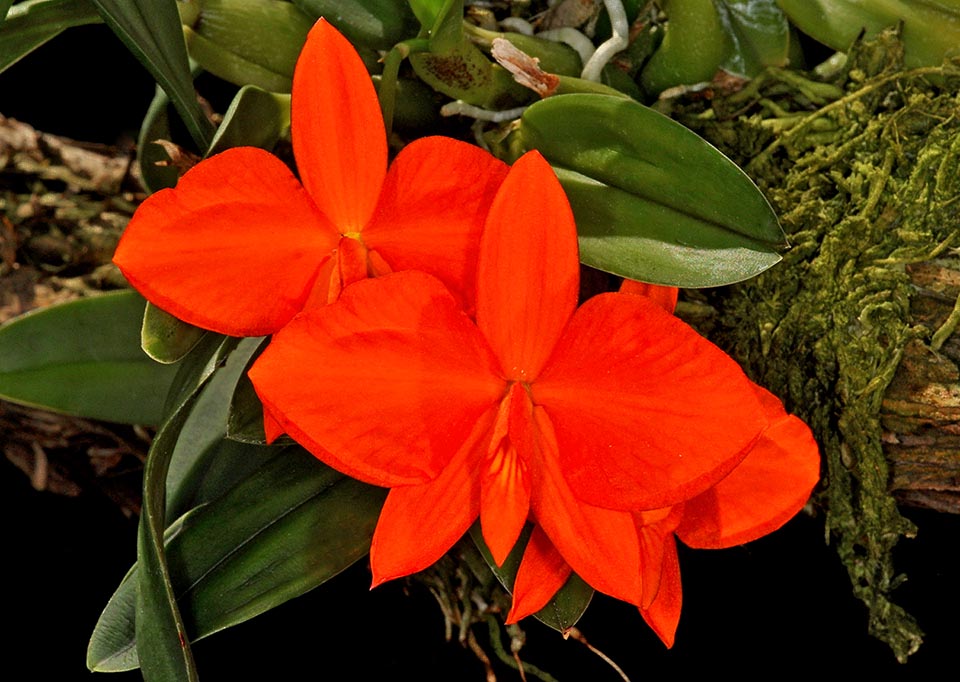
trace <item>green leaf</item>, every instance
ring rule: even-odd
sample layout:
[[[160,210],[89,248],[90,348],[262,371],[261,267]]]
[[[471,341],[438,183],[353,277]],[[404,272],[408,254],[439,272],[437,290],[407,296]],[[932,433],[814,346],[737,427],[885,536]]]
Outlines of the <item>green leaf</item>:
[[[250,446],[225,439],[232,398],[239,382],[246,379],[245,374],[251,359],[263,343],[263,338],[244,338],[227,358],[223,366],[217,369],[203,387],[178,437],[167,476],[167,520],[172,520],[184,514],[192,508],[217,498],[259,466],[261,450]]]
[[[233,147],[242,146],[253,146],[268,150],[272,149],[290,125],[290,96],[265,91],[255,86],[244,86],[236,95],[230,105],[208,151],[209,156]]]
[[[137,161],[143,183],[149,192],[153,193],[165,188],[175,187],[179,177],[178,169],[172,165],[166,165],[169,158],[164,148],[155,142],[159,140],[172,140],[169,111],[170,99],[159,85],[140,127],[137,143]]]
[[[555,630],[564,633],[576,624],[588,607],[595,591],[576,574],[572,574],[566,583],[534,617]],[[470,529],[470,535],[491,571],[508,591],[512,592],[514,584],[524,551],[533,529],[533,525],[527,524],[513,549],[508,556],[503,565],[498,567],[483,539],[480,523],[476,522]]]
[[[124,423],[155,425],[162,421],[165,397],[179,368],[155,363],[143,353],[139,346],[139,330],[144,312],[145,300],[131,290],[74,301],[37,311],[15,319],[0,327],[0,397],[18,403],[41,407],[84,417]]]
[[[168,540],[167,560],[188,635],[192,641],[244,621],[327,581],[367,553],[385,492],[338,474],[298,447],[285,448],[263,448],[259,467],[221,498],[196,509],[181,519],[179,531]],[[98,622],[88,650],[88,666],[95,671],[127,670],[137,666],[137,659],[131,655],[133,614],[130,593],[140,571],[137,566],[126,576]]]
[[[136,649],[146,682],[195,682],[199,680],[182,617],[178,609],[165,555],[163,536],[165,512],[165,482],[170,461],[181,429],[189,413],[189,407],[197,394],[193,394],[187,400],[158,431],[150,448],[144,470],[143,502],[138,533],[137,551],[139,570],[137,580],[135,630],[137,644]]]
[[[198,102],[194,89],[181,27],[180,19],[175,0],[90,0],[97,8],[104,20],[152,75],[159,85],[166,91],[186,125],[196,145],[202,150],[206,151],[213,136],[214,126],[206,117]]]
[[[293,0],[294,4],[313,18],[325,17],[355,45],[378,50],[388,50],[396,43],[416,35],[417,31],[417,23],[415,15],[416,7],[411,11],[410,5],[402,0]]]
[[[190,5],[180,3],[183,30],[189,55],[206,70],[236,85],[254,85],[270,91],[290,93],[294,67],[313,22],[296,5],[280,0],[204,0]]]
[[[0,63],[0,73],[67,28],[88,24],[100,23],[101,19],[88,0],[32,0],[10,7],[12,0],[3,0],[0,4]]]
[[[867,38],[872,38],[881,30],[903,23],[904,62],[909,67],[940,65],[948,54],[955,51],[960,42],[960,0],[872,0],[868,3],[861,0],[777,0],[777,4],[800,30],[836,50],[847,50],[863,29]]]
[[[204,334],[204,330],[182,321],[148,302],[144,313],[141,331],[141,345],[144,352],[155,361],[165,364],[171,364],[180,360],[194,348]]]
[[[238,383],[230,408],[226,435],[229,439],[241,442],[256,444],[266,444],[266,438],[264,429],[262,404],[258,397],[250,380],[244,376]]]
[[[573,208],[579,235],[581,261],[591,266],[625,277],[658,284],[685,287],[719,286],[752,277],[781,260],[776,250],[785,244],[785,237],[770,205],[749,178],[718,150],[681,125],[632,100],[602,95],[575,94],[550,97],[527,108],[521,120],[520,134],[523,147],[539,150],[555,169]]]
[[[726,71],[748,77],[756,76],[765,66],[786,66],[790,49],[790,30],[786,16],[778,7],[775,0],[723,0],[717,5],[732,40],[733,49],[720,66]]]

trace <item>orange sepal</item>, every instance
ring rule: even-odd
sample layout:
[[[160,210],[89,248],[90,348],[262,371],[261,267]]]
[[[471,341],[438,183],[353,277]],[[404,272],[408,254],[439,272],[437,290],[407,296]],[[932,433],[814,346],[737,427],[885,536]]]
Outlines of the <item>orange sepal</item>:
[[[633,511],[664,508],[694,497],[727,475],[738,464],[767,423],[749,380],[732,358],[644,296],[604,293],[587,301],[573,316],[546,369],[533,387],[534,401],[548,412],[556,430],[562,473],[578,499],[600,507]]]
[[[564,585],[572,573],[572,569],[541,528],[537,526],[533,531],[526,547],[518,570],[513,588],[513,602],[505,623],[511,624],[540,611]]]
[[[655,599],[648,609],[640,609],[641,615],[662,641],[667,648],[672,648],[682,608],[682,590],[680,574],[680,570],[675,541],[669,534],[665,539],[663,547],[662,564],[659,588]]]
[[[712,488],[685,504],[683,519],[676,532],[684,543],[695,548],[724,548],[748,542],[774,531],[801,510],[819,478],[820,459],[817,445],[809,428],[799,419],[786,413],[780,401],[765,389],[755,386],[772,423],[737,468]]]
[[[576,230],[570,206],[552,168],[538,152],[528,152],[514,164],[493,201],[480,244],[477,281],[477,323],[494,350],[508,379],[530,382],[536,379],[553,350],[565,325],[576,307],[579,282],[579,266]]]
[[[319,212],[287,167],[275,157],[257,148],[239,147],[205,159],[183,176],[175,189],[165,189],[151,196],[140,206],[127,227],[113,259],[129,282],[151,302],[178,318],[205,329],[232,336],[260,336],[276,332],[303,307],[317,273],[337,243],[337,232]]]
[[[292,140],[299,173],[304,185],[320,209],[343,233],[360,231],[372,216],[386,171],[387,161],[386,135],[376,93],[369,75],[355,48],[322,17],[310,31],[296,64],[293,81],[291,121]]]

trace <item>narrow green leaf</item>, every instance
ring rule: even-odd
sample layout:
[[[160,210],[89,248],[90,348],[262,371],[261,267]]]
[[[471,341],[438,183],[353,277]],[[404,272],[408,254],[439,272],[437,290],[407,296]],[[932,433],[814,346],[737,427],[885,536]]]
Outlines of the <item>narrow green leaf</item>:
[[[148,302],[144,313],[141,331],[141,345],[144,352],[151,358],[159,363],[170,364],[177,362],[196,346],[206,331],[182,321]]]
[[[595,591],[575,574],[571,574],[570,578],[542,609],[533,616],[550,627],[562,633],[574,626],[586,610]],[[492,572],[506,589],[512,592],[517,573],[525,549],[533,528],[530,524],[525,527],[515,546],[501,566],[497,566],[483,539],[480,525],[478,521],[470,529],[471,538]]]
[[[146,302],[132,290],[79,300],[33,312],[15,319],[0,327],[0,397],[11,401],[85,417],[117,422],[151,425],[159,424],[163,417],[164,398],[178,370],[177,366],[161,365],[148,358],[139,347],[139,329]]]
[[[256,444],[266,444],[266,438],[263,419],[263,407],[254,389],[252,382],[244,376],[239,382],[230,405],[230,411],[227,426],[227,437],[234,441]]]
[[[166,511],[166,483],[171,461],[181,433],[203,388],[238,343],[237,339],[206,333],[200,343],[182,362],[167,399],[168,417],[157,433],[151,446],[144,469],[143,500],[137,543],[138,566],[135,627],[137,640],[137,653],[146,682],[195,682],[198,678],[183,620],[178,608],[165,553],[164,534]]]
[[[165,555],[163,538],[165,511],[165,483],[170,460],[180,432],[189,413],[189,404],[197,397],[194,393],[158,431],[149,451],[144,471],[143,503],[139,526],[137,547],[138,565],[135,626],[138,659],[141,664],[146,682],[195,682],[199,680],[183,621],[178,609]]]
[[[573,94],[550,97],[527,108],[521,120],[520,136],[524,147],[539,150],[556,170],[573,208],[580,237],[580,257],[585,264],[623,276],[653,283],[685,287],[717,286],[748,278],[780,261],[777,249],[785,244],[785,237],[768,202],[752,182],[735,164],[697,135],[664,116],[629,99],[593,94]]]
[[[228,108],[211,144],[208,155],[212,155],[233,147],[242,146],[253,146],[268,150],[272,149],[290,125],[290,96],[269,92],[254,86],[245,86],[239,90]]]
[[[104,20],[141,62],[170,97],[197,146],[204,151],[208,148],[214,132],[213,124],[207,119],[198,102],[193,85],[176,0],[90,0],[97,8]]]
[[[101,19],[88,0],[31,0],[11,7],[12,0],[1,0],[0,5],[0,73],[67,28],[88,24],[100,23]]]
[[[219,497],[259,466],[262,450],[248,445],[225,439],[232,398],[239,381],[246,380],[245,374],[251,358],[263,343],[262,338],[245,338],[238,343],[236,349],[228,355],[223,366],[217,369],[203,387],[178,437],[167,476],[167,518],[170,522],[186,513],[191,509]]]
[[[143,183],[150,193],[154,193],[162,189],[176,186],[179,176],[177,168],[172,165],[166,165],[170,159],[163,147],[155,143],[159,140],[172,140],[169,109],[171,102],[163,89],[158,86],[140,128],[137,143],[137,161]]]
[[[386,491],[368,486],[334,472],[299,447],[261,449],[260,466],[224,496],[192,511],[180,520],[181,529],[168,540],[166,557],[189,637],[193,641],[246,620],[325,582],[366,554]],[[88,651],[88,667],[100,671],[128,670],[138,665],[131,645],[133,616],[130,593],[140,571],[136,566],[124,579],[96,626]]]

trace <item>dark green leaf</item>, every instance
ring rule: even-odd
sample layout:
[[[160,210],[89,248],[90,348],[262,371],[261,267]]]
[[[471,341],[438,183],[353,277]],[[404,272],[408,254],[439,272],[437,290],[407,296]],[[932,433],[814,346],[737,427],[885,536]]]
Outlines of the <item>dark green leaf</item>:
[[[325,17],[355,45],[378,50],[388,50],[396,43],[416,35],[417,31],[417,23],[408,3],[401,0],[293,0],[294,4],[313,18]]]
[[[574,626],[586,610],[595,591],[576,574],[572,574],[566,583],[534,617],[550,627],[562,633]],[[504,562],[503,566],[497,566],[483,539],[479,521],[470,528],[470,536],[492,572],[506,589],[512,592],[516,576],[523,554],[534,526],[528,524],[524,529],[517,543]]]
[[[0,396],[14,402],[37,406],[86,417],[118,422],[154,425],[162,421],[165,396],[175,377],[177,367],[158,364],[146,356],[139,347],[139,331],[146,302],[134,292],[128,291],[84,299],[44,309],[13,320],[0,328]]]
[[[195,347],[206,331],[182,321],[148,302],[144,314],[141,332],[141,345],[144,352],[155,361],[165,364],[171,364],[180,360]]]
[[[732,38],[733,48],[731,52],[720,66],[726,71],[748,77],[756,76],[765,66],[786,66],[790,45],[790,33],[787,18],[777,5],[775,0],[723,0],[717,6]]]
[[[530,106],[523,115],[520,132],[524,147],[539,150],[557,171],[575,214],[580,241],[580,259],[588,265],[626,277],[659,284],[686,287],[718,286],[752,277],[780,260],[777,250],[786,241],[773,210],[758,189],[738,167],[700,137],[675,122],[632,100],[602,95],[574,94],[551,97]]]
[[[212,155],[233,147],[242,146],[253,146],[268,150],[272,149],[290,125],[290,97],[266,91],[254,86],[245,86],[238,92],[224,116],[211,145],[208,155]]]
[[[298,447],[284,448],[261,448],[260,466],[228,493],[182,518],[180,531],[170,538],[167,548],[167,560],[189,637],[198,639],[251,618],[330,579],[367,553],[385,492],[335,473]],[[88,666],[93,670],[126,670],[138,665],[131,648],[133,614],[130,593],[139,571],[136,566],[111,599],[95,630],[88,652]]]
[[[9,0],[3,0],[0,4],[0,63],[0,73],[67,28],[94,23],[100,23],[101,19],[88,0],[35,0],[21,3],[11,8]]]
[[[153,193],[165,188],[175,187],[179,176],[176,166],[168,165],[169,157],[164,148],[155,142],[159,140],[172,140],[169,111],[170,99],[162,89],[158,86],[140,128],[137,143],[137,161],[143,183],[149,192]]]
[[[227,437],[234,441],[256,444],[266,444],[266,439],[263,420],[263,408],[251,382],[248,378],[244,377],[239,381],[230,406],[230,412],[227,425]]]
[[[206,151],[214,133],[213,125],[206,117],[199,104],[194,90],[176,0],[90,0],[97,8],[104,20],[148,70],[161,87],[167,92],[199,148]]]
[[[227,358],[223,366],[216,370],[204,386],[179,435],[167,476],[167,520],[173,520],[195,507],[217,498],[252,472],[262,458],[262,451],[254,447],[225,439],[232,398],[239,381],[246,380],[245,374],[251,358],[263,342],[262,338],[247,338],[240,341]]]
[[[196,393],[192,393],[186,400],[159,429],[149,451],[144,470],[143,502],[138,533],[137,551],[139,571],[137,577],[135,630],[138,656],[146,682],[198,682],[198,676],[182,617],[178,609],[166,559],[163,537],[165,512],[165,491],[167,471],[180,432],[189,414],[189,407],[196,398]]]

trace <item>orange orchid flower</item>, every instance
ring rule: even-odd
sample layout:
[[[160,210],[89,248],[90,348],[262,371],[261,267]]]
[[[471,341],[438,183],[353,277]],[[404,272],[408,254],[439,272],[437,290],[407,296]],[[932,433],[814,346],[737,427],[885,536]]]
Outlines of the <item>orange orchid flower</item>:
[[[769,425],[741,463],[727,476],[706,491],[686,502],[663,509],[633,514],[640,554],[642,592],[639,604],[641,615],[668,648],[673,646],[682,604],[680,573],[675,536],[691,548],[720,549],[746,543],[775,531],[802,509],[819,478],[819,460],[818,447],[808,427],[797,417],[787,414],[782,404],[773,394],[755,385],[755,390],[770,421]],[[572,571],[557,549],[540,529],[536,527],[524,552],[514,587],[515,598],[507,622],[512,623],[540,610],[564,584]],[[670,294],[659,287],[657,301],[666,302]],[[632,285],[620,290],[635,290]]]
[[[375,90],[361,59],[347,40],[322,18],[310,32],[295,68],[292,98],[292,139],[300,180],[277,157],[255,147],[234,148],[200,162],[182,177],[176,188],[159,191],[140,205],[118,246],[114,260],[130,283],[153,303],[182,320],[230,336],[257,336],[275,333],[303,308],[335,300],[344,286],[359,279],[412,268],[434,274],[467,304],[473,299],[476,246],[490,202],[508,167],[473,145],[441,137],[424,138],[407,145],[387,171],[387,140]]]
[[[497,564],[503,563],[529,518],[535,522],[534,543],[554,548],[553,567],[569,566],[596,589],[640,606],[644,603],[646,570],[635,514],[679,505],[709,491],[739,465],[768,424],[767,414],[752,385],[732,359],[646,297],[615,293],[599,295],[577,308],[579,269],[576,231],[570,207],[552,169],[540,155],[531,151],[515,163],[493,201],[480,243],[474,323],[439,280],[419,272],[398,273],[351,285],[334,305],[307,310],[278,333],[249,373],[263,404],[289,434],[326,463],[360,480],[390,488],[371,546],[374,585],[433,565],[479,517],[483,536]],[[538,587],[527,580],[513,598],[527,604]]]

